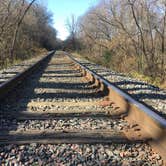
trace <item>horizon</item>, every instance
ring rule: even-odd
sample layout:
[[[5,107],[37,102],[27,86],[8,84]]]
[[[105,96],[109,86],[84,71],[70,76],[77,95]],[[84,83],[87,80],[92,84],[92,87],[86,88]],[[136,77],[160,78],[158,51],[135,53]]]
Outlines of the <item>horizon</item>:
[[[60,2],[56,0],[49,0],[45,3],[47,3],[47,7],[49,11],[53,14],[53,26],[57,31],[57,38],[62,39],[60,40],[65,40],[69,35],[69,33],[67,29],[65,24],[66,24],[67,19],[70,18],[71,15],[73,15],[77,18],[84,14],[89,8],[98,4],[99,0],[83,0],[75,1],[73,4],[73,0],[61,0]]]

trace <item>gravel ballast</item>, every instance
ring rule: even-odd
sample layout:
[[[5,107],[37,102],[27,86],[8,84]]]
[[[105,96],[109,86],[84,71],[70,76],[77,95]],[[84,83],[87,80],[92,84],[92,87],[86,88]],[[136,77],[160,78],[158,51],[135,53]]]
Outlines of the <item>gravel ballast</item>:
[[[145,144],[135,144],[129,145],[123,144],[119,145],[119,144],[104,145],[100,144],[95,145],[83,144],[85,145],[71,144],[63,144],[53,145],[49,144],[47,145],[43,145],[32,143],[34,144],[23,145],[17,146],[19,145],[14,145],[0,146],[0,164],[3,165],[20,165],[18,166],[24,165],[28,166],[29,165],[38,165],[43,166],[47,165],[50,166],[55,165],[60,166],[64,165],[65,166],[105,166],[111,166],[109,165],[115,166],[119,165],[124,166],[162,166],[162,160],[158,154],[152,152],[150,148]]]
[[[12,65],[11,67],[4,69],[0,70],[0,84],[4,83],[16,75],[22,72],[34,64],[45,56],[47,55],[44,54],[36,57],[34,57],[28,60],[24,60],[24,61],[18,64]]]
[[[11,92],[10,95],[1,102],[0,107],[1,118],[0,121],[0,129],[2,133],[4,131],[9,133],[13,131],[20,131],[25,132],[31,130],[47,131],[48,130],[58,131],[63,130],[73,130],[75,129],[80,131],[93,130],[100,130],[104,129],[120,131],[124,129],[130,129],[131,125],[127,123],[124,119],[111,119],[111,117],[106,117],[94,116],[100,112],[104,113],[113,109],[110,107],[103,107],[98,103],[102,102],[105,96],[101,93],[99,93],[97,88],[93,87],[86,79],[82,77],[80,72],[76,71],[70,60],[63,55],[57,53],[46,66],[41,67],[39,72],[32,75],[25,81],[23,85],[20,85]],[[116,143],[104,144],[92,144],[87,144],[42,144],[36,143],[15,145],[17,144],[0,145],[0,165],[14,165],[23,166],[21,165],[34,166],[38,165],[43,166],[47,165],[50,166],[54,165],[59,166],[88,166],[92,165],[99,166],[121,166],[128,166],[132,165],[139,166],[145,165],[154,166],[163,166],[163,161],[160,155],[154,152],[150,146],[146,142],[142,143],[114,144]],[[68,113],[72,112],[77,113],[78,110],[80,116],[70,118],[62,119],[32,120],[20,120],[13,118],[9,118],[5,115],[12,113],[19,116],[19,113],[27,112],[31,114],[36,113]],[[87,117],[82,117],[81,115],[84,111],[91,112]]]
[[[166,118],[166,90],[158,88],[158,87],[149,84],[146,82],[138,80],[140,79],[135,79],[127,76],[122,73],[118,73],[102,66],[96,64],[84,59],[76,58],[81,64],[87,67],[93,71],[117,86],[118,87],[130,94],[136,99],[139,101],[143,102],[152,108],[156,112]]]

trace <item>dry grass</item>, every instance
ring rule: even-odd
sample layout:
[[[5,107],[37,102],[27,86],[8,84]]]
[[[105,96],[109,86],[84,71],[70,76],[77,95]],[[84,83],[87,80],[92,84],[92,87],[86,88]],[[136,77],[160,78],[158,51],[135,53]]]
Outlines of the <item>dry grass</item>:
[[[112,60],[108,61],[107,61],[100,57],[95,57],[77,53],[75,52],[74,52],[71,54],[78,58],[84,58],[93,62],[99,64],[103,66],[114,70],[115,71],[122,73],[124,73],[124,75],[127,75],[133,78],[140,79],[138,80],[144,81],[148,83],[158,87],[162,89],[166,89],[166,81],[164,82],[161,81],[161,78],[158,77],[154,78],[147,76],[138,72],[137,69],[135,61],[137,60],[133,57],[132,59],[132,57],[128,59],[120,59],[122,58],[117,59],[113,57]]]

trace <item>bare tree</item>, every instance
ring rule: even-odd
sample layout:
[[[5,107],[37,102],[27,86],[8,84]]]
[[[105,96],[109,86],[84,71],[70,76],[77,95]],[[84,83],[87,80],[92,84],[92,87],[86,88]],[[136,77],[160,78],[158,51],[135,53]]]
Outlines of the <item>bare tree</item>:
[[[56,48],[56,30],[52,26],[52,16],[48,10],[44,7],[38,3],[35,3],[35,0],[31,1],[25,0],[0,0],[0,21],[1,19],[0,26],[0,68],[6,66],[10,63],[17,59],[24,59],[30,56],[36,52],[41,50],[41,48],[52,49]]]
[[[75,16],[73,15],[71,15],[71,17],[67,19],[66,24],[66,26],[68,30],[70,35],[68,39],[71,43],[73,48],[73,49],[77,49],[77,44],[76,37],[77,33],[76,35],[77,31],[77,20]]]
[[[10,55],[11,53],[10,57],[11,55],[11,59],[13,62],[14,56],[13,58],[14,54],[14,51],[16,40],[18,33],[20,27],[26,14],[30,8],[36,0],[32,0],[27,6],[18,20],[18,21],[16,25],[13,37],[11,48],[11,50]],[[24,6],[25,2],[25,0],[22,0],[22,8]]]
[[[166,46],[165,42],[166,34],[166,0],[118,0],[106,0],[102,1],[98,5],[90,9],[79,21],[79,28],[78,32],[80,39],[83,43],[84,47],[83,48],[84,51],[89,50],[89,54],[94,55],[100,57],[104,57],[106,52],[111,52],[112,64],[115,68],[120,68],[119,65],[123,71],[136,70],[140,72],[148,75],[154,78],[154,77],[159,76],[163,81],[165,78],[165,60],[166,56],[165,52]],[[130,64],[128,59],[131,60]],[[118,65],[115,63],[119,63]]]

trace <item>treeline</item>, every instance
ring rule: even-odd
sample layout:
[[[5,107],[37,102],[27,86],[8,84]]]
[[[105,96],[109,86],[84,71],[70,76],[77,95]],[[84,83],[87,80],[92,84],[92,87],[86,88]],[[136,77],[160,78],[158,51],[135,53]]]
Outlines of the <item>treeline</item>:
[[[30,0],[0,0],[0,67],[4,67],[9,63],[13,63],[17,59],[24,59],[35,54],[35,52],[41,48],[51,49],[55,49],[56,43],[56,30],[52,26],[52,15],[48,12],[46,8],[40,4],[39,4],[34,0],[28,1]]]
[[[162,81],[164,81],[166,76],[166,1],[164,0],[102,0],[98,5],[92,8],[83,16],[77,20],[77,31],[74,35],[81,44],[81,53],[96,60],[101,63],[118,71],[123,72],[127,72],[136,71],[152,78],[158,77]]]

